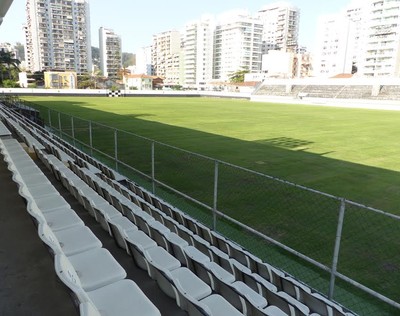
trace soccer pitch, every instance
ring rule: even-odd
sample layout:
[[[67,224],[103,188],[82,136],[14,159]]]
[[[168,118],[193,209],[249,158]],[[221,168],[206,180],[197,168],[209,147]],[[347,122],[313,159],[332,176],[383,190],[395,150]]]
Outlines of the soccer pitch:
[[[400,136],[400,112],[392,111],[339,108],[317,106],[259,103],[250,102],[245,100],[206,98],[127,98],[49,97],[26,97],[25,99],[80,118],[95,121],[191,151],[267,174],[321,191],[368,205],[396,214],[400,214],[400,183],[399,179],[400,163],[400,150],[398,134]]]
[[[378,208],[398,215],[400,198],[399,174],[400,170],[398,136],[400,129],[400,112],[315,106],[262,103],[234,99],[153,97],[137,98],[53,97],[25,97],[26,100],[75,117],[74,122],[75,136],[88,144],[88,123],[81,120],[96,122],[273,176],[334,195]],[[291,186],[248,174],[226,165],[219,164],[218,210],[227,215],[327,266],[331,265],[340,205],[339,201]],[[347,205],[344,223],[338,271],[397,301],[400,263],[397,253],[400,236],[398,221],[353,205]],[[195,157],[158,144],[155,149],[156,179],[208,205],[213,204],[213,161]],[[263,259],[291,273],[326,294],[329,274],[316,271],[268,244],[219,218],[217,227],[224,235],[240,243]],[[118,158],[147,174],[151,174],[150,162],[151,158],[149,142],[118,132]],[[362,314],[373,315],[382,307],[361,294],[354,299],[354,290],[341,282],[335,292],[335,299],[354,308]],[[95,147],[112,156],[114,152],[114,130],[93,125],[93,141]],[[210,212],[187,203],[157,187],[156,193],[201,220],[210,225]],[[42,108],[42,118],[56,128],[60,119],[63,131],[71,136],[72,125],[70,118]],[[393,315],[391,311],[384,313],[380,315]]]

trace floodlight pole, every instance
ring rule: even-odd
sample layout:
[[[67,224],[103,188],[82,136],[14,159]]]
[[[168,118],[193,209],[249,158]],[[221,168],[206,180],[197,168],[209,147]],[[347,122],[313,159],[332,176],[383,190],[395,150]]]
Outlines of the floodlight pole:
[[[331,271],[331,275],[329,289],[328,298],[332,300],[333,298],[334,291],[335,285],[335,281],[339,256],[340,246],[342,236],[342,232],[345,212],[346,205],[344,197],[343,199],[342,197],[341,201],[339,214],[335,245],[334,250],[332,266]]]

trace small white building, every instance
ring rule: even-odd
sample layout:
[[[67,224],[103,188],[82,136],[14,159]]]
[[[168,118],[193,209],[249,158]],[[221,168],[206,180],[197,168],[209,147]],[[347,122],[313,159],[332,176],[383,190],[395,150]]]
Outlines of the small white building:
[[[128,75],[124,75],[123,78],[123,84],[125,85],[125,89],[128,90],[135,90],[133,89],[142,90],[152,90],[153,88],[153,77],[145,74],[132,74]]]

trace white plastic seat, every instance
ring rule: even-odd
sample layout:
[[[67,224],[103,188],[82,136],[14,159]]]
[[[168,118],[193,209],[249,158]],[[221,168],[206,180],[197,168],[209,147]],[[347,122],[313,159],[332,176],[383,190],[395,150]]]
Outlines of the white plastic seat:
[[[194,299],[189,300],[188,308],[188,312],[190,316],[206,315],[213,316],[240,316],[244,315],[234,307],[225,299],[221,295],[217,294],[213,294],[203,299],[198,301]]]
[[[231,286],[237,290],[241,295],[246,297],[250,304],[257,307],[258,308],[265,308],[267,305],[267,300],[258,293],[253,290],[248,286],[244,283],[240,281],[236,281],[231,284]],[[249,309],[247,305],[243,308],[247,311]],[[246,304],[243,301],[242,304]]]
[[[48,225],[53,231],[53,232],[78,226],[84,226],[84,222],[80,218],[73,210],[68,208],[69,209],[59,209],[55,211],[43,214],[43,216],[46,221]]]
[[[80,316],[112,315],[125,316],[137,315],[144,316],[161,316],[161,314],[155,306],[132,280],[122,280],[89,292],[87,294],[90,299],[90,301],[80,304]]]
[[[193,270],[193,265],[192,261],[196,261],[204,265],[209,262],[210,262],[210,258],[201,252],[196,248],[193,246],[188,246],[184,248],[184,252],[186,256],[187,264],[188,267],[192,270]]]
[[[211,276],[212,288],[215,289],[216,285],[214,279],[213,281],[213,277],[215,277],[224,282],[228,284],[232,283],[236,280],[235,279],[234,275],[226,270],[216,263],[214,262],[207,262],[203,265],[212,273]]]
[[[111,229],[108,223],[110,220],[116,217],[122,217],[122,214],[112,206],[108,204],[104,204],[99,206],[93,207],[93,208],[95,215],[96,220],[99,222],[103,229],[107,231],[111,237],[112,234]]]
[[[126,232],[126,241],[130,252],[136,265],[144,270],[148,271],[148,264],[144,254],[145,250],[157,246],[157,243],[142,231],[139,230],[135,231],[130,231]]]
[[[29,191],[31,194],[35,199],[43,197],[50,196],[59,195],[59,192],[55,189],[53,185],[46,183],[45,184],[37,185],[29,187]]]
[[[90,291],[123,279],[126,277],[126,272],[110,253],[109,251],[103,248],[97,248],[67,257],[79,277],[82,288],[86,291]]]
[[[99,239],[95,236],[87,226],[79,226],[68,229],[62,230],[58,232],[53,232],[47,224],[45,223],[39,225],[39,235],[42,240],[51,248],[53,253],[58,253],[62,252],[67,256],[75,254],[92,249],[96,248],[100,248],[102,244]]]
[[[173,232],[169,232],[163,236],[165,240],[167,247],[167,251],[170,253],[174,255],[174,257],[178,259],[183,265],[187,265],[187,258],[184,252],[184,248],[188,246],[188,245],[187,241],[186,241]]]
[[[65,255],[69,256],[96,248],[102,248],[102,243],[96,236],[87,226],[79,226],[54,232],[55,235],[60,244],[61,248]]]
[[[57,194],[53,194],[55,195],[44,196],[40,198],[36,198],[35,201],[39,209],[44,213],[46,213],[54,211],[60,209],[70,208],[70,206],[61,195]]]
[[[161,271],[157,271],[156,278],[158,284],[163,291],[165,293],[169,296],[176,299],[178,305],[182,310],[187,310],[187,302],[186,295],[198,300],[202,299],[209,295],[211,295],[212,291],[210,287],[190,270],[185,267],[181,267],[171,271],[167,270]]]
[[[131,231],[137,231],[138,229],[136,225],[132,223],[129,219],[123,216],[119,216],[121,217],[114,217],[110,219],[109,220],[109,224],[112,232],[112,236],[113,236],[118,246],[126,250],[129,255],[129,248],[126,242],[127,233]]]
[[[159,246],[149,248],[144,251],[144,255],[148,266],[148,273],[151,278],[156,279],[156,270],[161,270],[165,271],[167,270],[171,271],[180,267],[181,267],[181,262],[174,257],[163,248]]]

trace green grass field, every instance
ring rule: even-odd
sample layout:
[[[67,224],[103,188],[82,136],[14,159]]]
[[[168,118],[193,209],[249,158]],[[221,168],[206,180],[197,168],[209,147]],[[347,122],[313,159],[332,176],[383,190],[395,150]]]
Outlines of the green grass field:
[[[130,98],[26,97],[25,100],[74,116],[75,137],[88,143],[87,120],[100,123],[273,176],[400,215],[400,180],[400,148],[398,140],[400,129],[400,112],[280,104],[254,103],[243,100],[203,98]],[[219,173],[218,210],[246,224],[328,266],[331,264],[339,206],[338,201],[243,172],[226,165],[220,165]],[[344,227],[339,271],[395,300],[400,296],[400,259],[398,255],[400,236],[399,222],[348,204]],[[191,155],[157,144],[155,148],[156,156],[156,178],[208,205],[212,205],[214,162]],[[150,156],[150,142],[122,133],[118,133],[118,156],[120,160],[147,174],[151,173]],[[110,129],[93,127],[93,145],[111,156],[114,156],[114,132]],[[260,253],[265,245],[250,239],[242,240],[228,229],[227,234]],[[71,120],[61,115],[62,129],[71,134]],[[58,127],[58,115],[51,111],[50,119],[53,127]],[[49,122],[48,111],[43,110],[42,117]],[[306,272],[317,280],[315,273]],[[273,263],[277,258],[269,258]]]
[[[400,134],[400,112],[322,107],[298,105],[252,103],[248,101],[238,100],[195,98],[122,98],[118,99],[98,98],[70,98],[32,97],[26,99],[81,118],[98,122],[182,148],[258,171],[329,193],[379,208],[400,215],[400,183],[399,179],[400,163],[400,147],[398,135]]]

